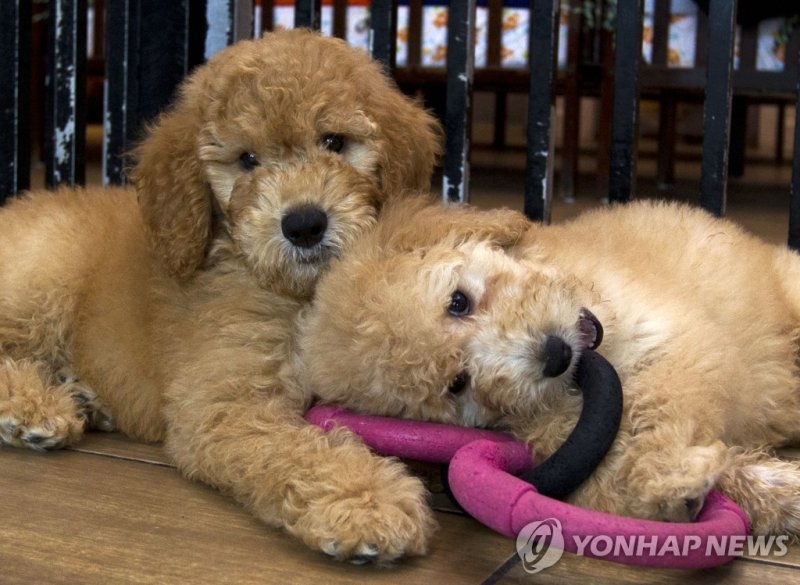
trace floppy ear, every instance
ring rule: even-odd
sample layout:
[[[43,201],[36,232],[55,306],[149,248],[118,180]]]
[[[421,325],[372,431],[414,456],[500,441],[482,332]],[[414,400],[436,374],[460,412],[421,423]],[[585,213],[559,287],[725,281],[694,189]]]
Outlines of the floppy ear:
[[[212,212],[209,189],[198,156],[198,136],[203,115],[201,97],[206,67],[201,67],[181,85],[177,102],[167,111],[161,115],[144,140],[133,152],[135,163],[131,176],[137,189],[141,216],[152,248],[170,273],[180,278],[188,278],[203,261],[210,237]]]
[[[415,101],[401,93],[392,80],[385,78],[384,87],[376,87],[369,93],[375,101],[370,114],[379,129],[383,146],[378,165],[378,172],[383,193],[398,193],[404,190],[416,190],[425,191],[429,189],[433,169],[443,151],[444,132],[438,120]]]
[[[434,202],[431,197],[397,197],[392,197],[383,209],[376,234],[381,247],[397,250],[406,250],[417,249],[450,240],[456,244],[470,240],[490,242],[499,247],[508,248],[516,245],[532,224],[522,213],[506,208],[487,210],[479,210],[467,205],[449,206]]]

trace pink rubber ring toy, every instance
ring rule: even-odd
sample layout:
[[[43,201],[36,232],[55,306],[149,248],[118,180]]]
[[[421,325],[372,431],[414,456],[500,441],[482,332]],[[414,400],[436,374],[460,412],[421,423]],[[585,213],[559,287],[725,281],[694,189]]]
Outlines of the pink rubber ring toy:
[[[696,521],[691,523],[671,523],[636,519],[587,510],[539,494],[532,485],[514,476],[534,467],[529,447],[505,433],[433,423],[383,417],[357,415],[341,408],[321,405],[308,410],[306,419],[326,431],[336,426],[344,426],[356,433],[375,451],[383,454],[436,463],[449,463],[449,483],[455,498],[468,513],[487,526],[508,537],[515,538],[523,527],[532,522],[553,518],[560,521],[566,552],[578,552],[577,542],[598,535],[614,539],[647,538],[660,543],[671,543],[675,546],[659,547],[659,554],[646,547],[632,547],[642,550],[616,550],[596,558],[625,564],[661,568],[696,569],[720,565],[734,558],[724,546],[714,546],[712,541],[725,543],[749,535],[749,523],[741,509],[719,492],[711,491]],[[594,556],[590,547],[584,547],[584,556]]]

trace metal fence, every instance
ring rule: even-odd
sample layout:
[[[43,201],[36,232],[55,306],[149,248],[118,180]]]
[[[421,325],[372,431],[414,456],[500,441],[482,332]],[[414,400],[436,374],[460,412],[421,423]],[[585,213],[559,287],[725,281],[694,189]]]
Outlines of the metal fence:
[[[253,0],[111,0],[106,3],[104,33],[106,58],[104,108],[103,175],[105,184],[123,183],[124,154],[139,136],[142,126],[167,104],[178,82],[192,67],[226,45],[253,35]],[[47,186],[84,182],[86,46],[87,0],[50,0],[44,155]],[[531,219],[549,221],[553,189],[553,127],[560,0],[531,0],[530,5],[530,75],[528,101],[527,163],[524,210]],[[29,85],[31,60],[31,0],[3,0],[0,4],[0,176],[0,201],[30,186],[30,106],[25,90]],[[699,204],[716,215],[725,214],[731,113],[733,54],[737,0],[710,0],[705,8],[709,25],[707,48],[703,141]],[[608,200],[622,203],[633,198],[635,186],[643,0],[617,0],[611,159]],[[443,179],[444,198],[454,203],[469,200],[469,162],[476,0],[451,0],[450,5],[447,54],[446,145]],[[370,50],[390,71],[394,69],[397,25],[397,0],[372,0],[371,12]],[[789,246],[800,250],[800,103],[798,99],[790,196]],[[295,26],[320,28],[321,0],[296,0]],[[788,66],[800,68],[800,55],[787,59]],[[336,0],[334,4],[339,11],[347,1]]]

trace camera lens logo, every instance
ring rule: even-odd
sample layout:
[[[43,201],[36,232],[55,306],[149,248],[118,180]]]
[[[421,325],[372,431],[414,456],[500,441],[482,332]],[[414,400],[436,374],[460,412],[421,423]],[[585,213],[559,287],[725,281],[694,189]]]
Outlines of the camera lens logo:
[[[516,542],[517,553],[521,558],[524,570],[529,573],[534,574],[552,566],[559,561],[563,554],[564,542],[561,524],[557,519],[549,518],[544,520],[527,524],[518,534]]]

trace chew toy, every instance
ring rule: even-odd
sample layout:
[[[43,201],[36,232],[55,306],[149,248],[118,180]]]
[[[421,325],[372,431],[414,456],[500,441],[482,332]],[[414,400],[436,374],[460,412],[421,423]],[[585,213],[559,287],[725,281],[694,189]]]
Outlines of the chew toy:
[[[570,494],[592,473],[608,451],[618,431],[622,415],[623,402],[621,385],[615,370],[602,356],[591,350],[584,350],[577,367],[575,378],[583,397],[582,411],[576,426],[559,449],[543,462],[520,476],[525,480],[534,485],[540,494],[560,499]]]
[[[576,379],[584,394],[584,407],[578,424],[562,447],[542,464],[534,468],[530,448],[509,434],[426,422],[360,415],[332,406],[315,406],[306,415],[307,420],[327,431],[336,425],[348,427],[378,453],[437,463],[449,463],[449,484],[454,497],[471,516],[500,533],[513,538],[529,523],[555,517],[560,523],[566,552],[579,552],[580,543],[599,535],[614,542],[630,543],[645,537],[651,546],[622,546],[599,556],[591,547],[583,547],[582,554],[631,565],[668,568],[701,568],[719,565],[731,559],[730,548],[724,545],[733,539],[745,537],[749,531],[748,519],[735,504],[718,492],[710,492],[696,521],[691,523],[668,523],[621,517],[579,508],[544,495],[542,490],[562,498],[585,479],[604,456],[616,433],[621,413],[621,394],[615,399],[619,382],[611,366],[598,354],[587,350],[579,365]],[[592,452],[585,457],[584,449]]]

